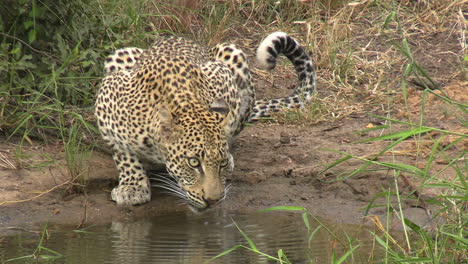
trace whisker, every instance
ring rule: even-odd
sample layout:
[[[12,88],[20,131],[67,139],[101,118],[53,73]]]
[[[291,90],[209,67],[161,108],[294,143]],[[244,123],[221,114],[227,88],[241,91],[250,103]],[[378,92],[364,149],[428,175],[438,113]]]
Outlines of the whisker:
[[[184,197],[180,196],[182,195],[176,194],[173,192],[165,191],[160,192],[163,194],[167,194],[173,196],[184,199]]]
[[[233,185],[230,183],[226,185],[228,186],[225,187],[225,192],[227,193],[232,189]]]
[[[165,193],[176,196],[182,198],[184,198],[184,200],[186,196],[184,196],[186,195],[182,193],[178,193],[171,190],[169,190],[163,187],[162,188],[167,190],[166,191],[162,191],[161,193]]]
[[[168,191],[169,191],[170,194],[175,194],[175,195],[185,199],[186,197],[187,199],[187,195],[183,190],[179,189],[175,189],[170,186],[165,185],[161,185],[157,184],[158,185],[152,185],[154,186],[162,188]]]
[[[170,186],[180,189],[179,185],[178,184],[168,180],[164,180],[160,179],[158,181]]]
[[[220,200],[221,201],[226,199],[229,193],[232,188],[232,184],[228,183],[230,184],[226,185],[225,190],[223,196]]]
[[[175,181],[174,179],[168,176],[162,176],[162,175],[159,177],[152,177],[149,179],[154,180],[160,181],[162,180],[171,181]]]
[[[161,184],[153,184],[153,186],[159,187],[164,189],[170,191],[170,193],[182,198],[184,199],[188,198],[186,193],[178,184],[173,177],[157,177],[152,179],[158,182],[163,183]]]
[[[172,187],[179,189],[181,189],[177,182],[175,182],[169,179],[165,179],[161,178],[162,179],[155,179],[155,180],[163,183]]]
[[[149,175],[153,177],[150,178],[159,178],[163,177],[165,178],[172,177],[171,174],[163,172],[150,172]]]
[[[166,179],[164,180],[169,180],[177,182],[177,180],[172,176],[168,174],[166,175],[156,175],[159,177],[151,177],[151,179],[155,180]]]
[[[219,202],[224,201],[227,197],[229,193],[232,188],[232,183],[231,185],[230,183],[226,185],[224,189],[224,193],[222,198],[219,201]]]

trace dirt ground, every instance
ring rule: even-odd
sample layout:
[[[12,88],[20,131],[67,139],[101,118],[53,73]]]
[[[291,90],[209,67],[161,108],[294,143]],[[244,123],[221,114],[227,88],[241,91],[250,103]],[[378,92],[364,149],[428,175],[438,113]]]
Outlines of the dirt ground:
[[[361,157],[370,157],[385,147],[386,142],[350,144],[387,131],[379,130],[363,134],[355,133],[371,126],[378,125],[383,121],[365,114],[361,114],[333,121],[307,125],[299,124],[279,124],[275,122],[260,122],[247,127],[236,140],[233,151],[236,164],[235,169],[229,179],[233,186],[227,199],[215,209],[231,212],[247,212],[280,205],[304,206],[317,216],[339,223],[364,223],[368,221],[363,210],[376,195],[394,185],[394,177],[390,171],[368,171],[345,180],[334,181],[344,172],[358,168],[363,163],[353,159],[338,167],[322,173],[326,166],[342,156],[324,149],[340,150]],[[38,142],[24,146],[22,154],[17,154],[17,144],[13,141],[6,142],[3,138],[0,144],[1,163],[0,172],[0,229],[4,235],[22,229],[35,229],[37,224],[46,222],[70,224],[77,226],[109,222],[113,219],[150,217],[188,209],[175,197],[161,193],[160,189],[153,189],[153,198],[150,203],[138,206],[119,206],[110,200],[110,191],[117,183],[117,172],[110,156],[96,150],[89,159],[87,166],[87,180],[85,189],[69,183],[70,177],[66,164],[63,146],[60,141],[48,145]],[[404,204],[405,215],[422,226],[431,224],[430,216],[426,213],[430,209],[422,200],[434,197],[437,193],[426,190]],[[426,108],[428,121],[435,127],[445,128],[466,133],[466,129],[457,126],[456,116],[446,118],[447,104],[435,103]],[[400,145],[397,154],[402,162],[419,166],[414,140],[408,139]],[[401,193],[406,196],[418,186],[418,179],[406,175],[407,183],[400,177],[398,181],[404,187]],[[464,96],[468,83],[456,83],[445,88],[454,95]],[[416,109],[421,93],[414,89],[411,103]],[[385,212],[384,207],[371,209],[369,214],[383,216]],[[440,169],[447,164],[442,160],[435,160],[434,169]],[[442,177],[453,177],[453,172],[447,170]],[[380,160],[391,160],[391,154],[382,156]],[[462,151],[454,147],[453,152]],[[377,203],[385,202],[382,197]],[[432,146],[424,146],[423,151]],[[80,194],[79,189],[85,190]],[[433,137],[438,135],[425,135]]]

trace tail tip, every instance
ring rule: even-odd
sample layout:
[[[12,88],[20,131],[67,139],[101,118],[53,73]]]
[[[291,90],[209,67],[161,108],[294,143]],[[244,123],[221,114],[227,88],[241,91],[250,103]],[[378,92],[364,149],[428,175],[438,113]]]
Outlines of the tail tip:
[[[257,49],[257,61],[260,67],[264,69],[270,70],[276,67],[276,58],[278,54],[275,55],[275,56],[271,54],[271,50],[275,50],[274,44],[274,40],[276,40],[281,38],[285,38],[289,35],[287,33],[279,31],[270,34],[266,37],[262,41]]]

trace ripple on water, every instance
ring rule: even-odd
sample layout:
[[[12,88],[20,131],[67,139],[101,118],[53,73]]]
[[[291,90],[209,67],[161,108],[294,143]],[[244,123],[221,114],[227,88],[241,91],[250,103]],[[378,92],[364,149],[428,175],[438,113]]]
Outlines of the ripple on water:
[[[246,241],[235,225],[234,222],[252,239],[260,251],[276,256],[278,249],[282,249],[293,263],[304,263],[311,258],[317,263],[330,262],[327,258],[331,254],[330,247],[331,237],[325,232],[318,232],[309,245],[307,230],[300,214],[280,213],[262,213],[229,215],[221,211],[213,211],[198,215],[188,212],[180,212],[147,220],[114,222],[110,225],[92,227],[91,233],[59,232],[50,231],[52,235],[46,246],[66,256],[60,263],[133,263],[137,264],[150,263],[202,263],[222,252],[236,245],[247,245]],[[210,263],[255,263],[264,262],[265,258],[260,255],[252,253],[244,249],[239,249]],[[21,255],[20,250],[14,250],[10,247],[5,249],[0,248],[0,262],[10,257],[16,257]],[[15,243],[12,239],[11,246],[15,247]]]

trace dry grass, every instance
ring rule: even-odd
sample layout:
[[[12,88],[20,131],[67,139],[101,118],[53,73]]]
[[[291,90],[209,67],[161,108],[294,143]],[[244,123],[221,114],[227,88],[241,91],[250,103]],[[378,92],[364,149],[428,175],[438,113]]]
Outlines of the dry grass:
[[[14,162],[11,161],[11,157],[9,157],[9,153],[1,151],[0,154],[0,168],[7,169],[17,169],[17,168],[14,163]]]
[[[298,114],[288,113],[279,116],[280,122],[287,122],[287,116],[296,116],[290,121],[303,121],[296,118],[302,116],[308,122],[315,122],[345,117],[352,114],[381,110],[390,111],[394,102],[388,95],[400,94],[400,81],[409,59],[396,49],[394,43],[401,41],[403,36],[408,39],[415,60],[427,70],[431,77],[443,87],[448,83],[448,79],[467,79],[463,58],[466,54],[465,31],[467,27],[462,7],[467,0],[445,1],[363,1],[359,2],[329,1],[191,1],[180,0],[175,2],[161,0],[148,5],[149,12],[155,12],[162,15],[152,17],[153,29],[186,35],[208,45],[213,45],[220,42],[233,42],[245,50],[252,58],[259,42],[267,33],[279,30],[288,32],[301,41],[313,55],[319,80],[317,103],[327,110],[317,112],[317,105]],[[254,77],[258,82],[259,97],[269,97],[288,94],[290,90],[283,89],[294,85],[289,81],[283,81],[294,75],[292,67],[286,63],[279,63],[277,69],[270,75],[253,67]],[[275,95],[268,91],[271,86],[282,88],[274,91]],[[396,12],[396,18],[385,21],[392,12]]]

